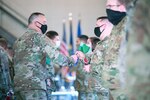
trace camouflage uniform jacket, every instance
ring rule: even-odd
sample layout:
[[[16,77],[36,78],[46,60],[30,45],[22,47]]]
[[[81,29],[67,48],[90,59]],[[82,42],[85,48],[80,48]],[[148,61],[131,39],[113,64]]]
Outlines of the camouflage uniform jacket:
[[[104,68],[103,75],[103,79],[104,79],[106,83],[105,82],[105,86],[110,88],[111,89],[115,89],[120,88],[119,72],[118,60],[119,50],[121,43],[121,42],[123,39],[126,33],[125,32],[124,28],[126,20],[126,16],[118,25],[114,27],[109,38],[107,44],[106,42],[102,45],[106,46],[105,50],[104,51],[104,63],[103,70]]]
[[[45,59],[47,55],[48,55],[51,60],[53,60],[53,62],[60,64],[58,65],[66,66],[70,66],[74,63],[73,59],[62,55],[63,54],[60,54],[58,50],[50,43],[49,39],[45,35],[37,33],[36,31],[29,29],[28,29],[26,33],[15,42],[14,47],[15,54],[14,57],[14,65],[15,73],[14,82],[16,91],[18,90],[22,90],[41,89],[46,89],[45,83],[45,79],[46,79],[49,77],[51,77],[51,72],[49,75],[50,68],[45,66],[46,62]]]
[[[91,80],[94,80],[92,85],[93,89],[100,92],[100,87],[101,88],[104,87],[111,88],[111,83],[109,82],[113,81],[110,76],[110,74],[113,75],[117,73],[118,75],[118,70],[114,69],[116,68],[117,60],[119,59],[117,59],[120,43],[123,36],[122,30],[121,30],[123,26],[123,24],[125,20],[125,18],[115,27],[114,27],[112,31],[110,36],[105,38],[103,41],[98,42],[92,56],[91,61],[91,76],[93,79]],[[98,88],[99,90],[97,90]],[[114,70],[111,70],[112,69]],[[114,89],[114,86],[113,87]]]

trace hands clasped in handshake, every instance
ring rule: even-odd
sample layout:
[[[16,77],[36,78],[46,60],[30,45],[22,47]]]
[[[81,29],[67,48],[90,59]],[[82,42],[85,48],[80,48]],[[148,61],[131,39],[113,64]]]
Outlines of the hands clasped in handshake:
[[[86,58],[84,53],[80,51],[76,51],[75,53],[76,54],[71,56],[74,60],[76,63],[78,59],[85,61],[84,62],[83,70],[87,72],[90,72],[90,67],[91,65],[90,64],[86,64]]]

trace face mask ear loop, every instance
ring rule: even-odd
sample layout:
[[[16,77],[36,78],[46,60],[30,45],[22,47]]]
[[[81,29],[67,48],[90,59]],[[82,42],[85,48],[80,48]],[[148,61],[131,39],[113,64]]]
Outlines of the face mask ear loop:
[[[104,24],[99,27],[100,29],[103,25],[104,27]],[[102,33],[105,29],[104,29],[100,32]]]
[[[39,23],[41,22],[35,21],[37,22],[42,25],[44,24]]]
[[[41,25],[42,25],[40,22],[36,21],[38,23]],[[40,29],[40,27],[36,25],[39,29]]]

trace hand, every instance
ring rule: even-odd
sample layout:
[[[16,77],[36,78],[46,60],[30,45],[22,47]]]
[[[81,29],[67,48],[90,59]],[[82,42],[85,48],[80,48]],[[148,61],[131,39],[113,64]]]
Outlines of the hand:
[[[62,67],[61,70],[62,77],[66,76],[69,70],[69,67],[65,66],[67,67]]]
[[[91,65],[89,63],[88,65],[84,65],[83,70],[87,72],[90,72],[90,69]]]
[[[76,51],[76,53],[75,53],[79,59],[84,59],[85,57],[84,53],[80,51]]]
[[[74,62],[75,63],[76,63],[78,59],[77,55],[72,55],[71,57],[73,58]]]
[[[47,81],[47,85],[50,86],[51,86],[51,80],[49,79],[45,80]]]

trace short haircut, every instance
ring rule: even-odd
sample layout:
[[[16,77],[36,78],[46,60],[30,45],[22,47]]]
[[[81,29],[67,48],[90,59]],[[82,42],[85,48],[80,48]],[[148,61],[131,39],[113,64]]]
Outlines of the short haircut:
[[[43,13],[37,12],[35,12],[31,14],[28,20],[28,24],[31,24],[35,18],[36,18],[40,15],[45,16]]]
[[[56,36],[60,35],[55,31],[51,30],[52,31],[48,31],[46,34],[46,36],[53,40],[55,37]]]
[[[90,38],[92,45],[92,52],[94,50],[97,44],[100,40],[99,38],[95,37],[90,37]]]
[[[82,42],[83,40],[86,44],[89,37],[86,35],[81,35],[78,37]]]
[[[108,19],[108,17],[106,16],[100,16],[102,17],[98,17],[97,20],[103,19],[101,20],[105,19]]]

